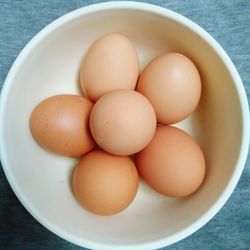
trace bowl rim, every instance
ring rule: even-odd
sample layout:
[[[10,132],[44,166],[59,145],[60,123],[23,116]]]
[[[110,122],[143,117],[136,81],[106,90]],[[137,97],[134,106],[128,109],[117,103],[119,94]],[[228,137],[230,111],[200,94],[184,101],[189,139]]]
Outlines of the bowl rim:
[[[248,152],[250,132],[249,127],[250,127],[249,110],[247,98],[242,81],[233,63],[222,47],[218,43],[211,35],[198,25],[189,19],[173,11],[166,8],[151,4],[131,1],[112,1],[88,5],[72,11],[56,19],[45,27],[30,40],[17,57],[8,73],[1,92],[0,103],[0,121],[3,122],[6,108],[5,105],[9,92],[12,87],[14,75],[15,75],[23,61],[28,55],[31,50],[46,36],[55,29],[63,25],[80,16],[97,12],[108,10],[117,10],[122,9],[142,11],[158,15],[169,18],[177,22],[193,31],[209,44],[210,46],[220,57],[230,73],[234,81],[239,98],[243,120],[242,123],[242,137],[240,150],[237,162],[232,176],[223,192],[214,204],[199,218],[191,224],[178,232],[166,237],[151,241],[141,243],[121,245],[119,244],[112,244],[97,242],[77,237],[65,231],[54,225],[43,216],[39,212],[25,197],[19,190],[15,183],[15,179],[8,167],[9,165],[7,158],[3,140],[0,141],[0,156],[4,172],[9,183],[16,196],[29,213],[41,224],[53,233],[66,240],[77,245],[93,249],[102,249],[112,250],[123,249],[130,250],[135,249],[139,250],[154,249],[170,245],[183,239],[195,232],[211,220],[227,201],[235,188],[243,171]],[[4,131],[2,125],[0,128],[0,138],[3,138]]]

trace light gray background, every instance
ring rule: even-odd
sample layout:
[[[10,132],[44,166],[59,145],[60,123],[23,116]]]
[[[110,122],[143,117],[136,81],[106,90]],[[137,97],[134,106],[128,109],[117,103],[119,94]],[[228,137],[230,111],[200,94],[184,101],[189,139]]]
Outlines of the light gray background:
[[[227,0],[220,1],[212,0],[208,1],[202,0],[165,1],[159,0],[144,1],[152,3],[178,12],[194,21],[210,33],[224,48],[235,64],[243,81],[249,100],[250,96],[250,0],[233,1]],[[8,0],[0,0],[0,86],[2,87],[7,74],[15,59],[21,50],[32,37],[45,26],[57,18],[77,8],[102,1],[80,0],[75,0],[71,1],[63,0],[39,1],[18,0],[14,1]],[[164,248],[172,250],[177,249],[200,249],[205,250],[230,249],[250,249],[250,156],[248,160],[241,178],[237,186],[230,199],[217,215],[206,225],[191,236],[174,245]],[[0,168],[0,249],[47,249],[45,250],[54,249],[81,249],[81,248],[65,241],[53,234],[42,226],[27,212],[16,198],[5,178],[2,168]]]

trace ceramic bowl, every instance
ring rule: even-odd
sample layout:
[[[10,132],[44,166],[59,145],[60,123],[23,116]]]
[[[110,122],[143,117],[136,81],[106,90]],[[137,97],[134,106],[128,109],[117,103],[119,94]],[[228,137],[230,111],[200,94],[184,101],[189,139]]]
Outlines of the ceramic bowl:
[[[247,155],[249,135],[249,115],[247,99],[241,80],[233,64],[221,46],[204,30],[188,19],[170,10],[144,3],[128,2],[108,2],[85,7],[72,12],[58,19],[47,26],[30,41],[17,58],[8,75],[1,94],[0,117],[1,159],[4,171],[13,190],[23,205],[40,223],[59,236],[78,245],[94,249],[133,249],[142,250],[159,248],[181,240],[199,229],[217,213],[232,193],[241,175]],[[135,45],[139,55],[141,68],[154,57],[164,52],[175,51],[185,54],[198,66],[202,79],[202,96],[199,106],[192,116],[177,125],[194,136],[200,144],[206,159],[207,169],[205,181],[199,190],[190,197],[181,199],[168,198],[157,193],[141,182],[138,194],[132,204],[122,213],[112,216],[97,216],[83,209],[76,200],[71,189],[71,178],[76,159],[59,156],[46,151],[36,144],[31,135],[29,127],[29,117],[34,107],[42,100],[49,96],[63,93],[82,94],[79,87],[79,70],[80,64],[89,46],[99,37],[110,32],[119,32],[127,36]]]

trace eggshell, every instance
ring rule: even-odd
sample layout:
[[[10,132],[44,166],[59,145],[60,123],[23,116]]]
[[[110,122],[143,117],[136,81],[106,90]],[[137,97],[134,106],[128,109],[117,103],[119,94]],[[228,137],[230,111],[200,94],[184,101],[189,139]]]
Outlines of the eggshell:
[[[202,152],[199,146],[192,137],[185,132],[177,128],[169,126],[163,126],[157,128],[154,138],[146,148],[137,154],[136,159],[136,165],[141,176],[152,188],[162,194],[173,197],[182,197],[190,195],[198,189],[204,179],[205,173],[205,160]]]
[[[158,122],[164,124],[170,124],[178,122],[189,116],[195,109],[199,101],[201,93],[201,81],[199,73],[196,67],[191,60],[182,54],[174,53],[168,53],[157,57],[149,63],[143,71],[138,82],[137,90],[147,97],[152,104],[156,112]]]
[[[40,145],[46,149],[62,155],[77,157],[86,153],[95,147],[95,143],[91,135],[89,128],[89,118],[91,109],[93,105],[89,100],[80,96],[72,95],[56,95],[58,96],[53,96],[46,99],[36,106],[31,115],[30,120],[30,126],[31,132],[34,138]]]
[[[111,92],[103,96],[97,101],[92,110],[90,118],[90,128],[93,136],[99,146],[108,152],[118,155],[131,155],[141,150],[149,143],[153,136],[156,128],[156,118],[154,110],[149,101],[142,95],[136,91],[128,90],[120,90]]]
[[[104,215],[112,215],[120,212],[129,206],[135,197],[138,190],[138,174],[135,166],[133,162],[129,157],[121,156],[114,156],[99,149],[91,152],[84,156],[74,170],[73,179],[73,189],[79,203],[84,207],[95,214]]]
[[[86,94],[92,101],[96,101],[99,97],[106,93],[114,90],[127,89],[135,89],[139,73],[139,68],[138,57],[134,46],[125,36],[116,33],[112,33],[97,40],[89,49],[83,61],[80,74],[81,86]]]

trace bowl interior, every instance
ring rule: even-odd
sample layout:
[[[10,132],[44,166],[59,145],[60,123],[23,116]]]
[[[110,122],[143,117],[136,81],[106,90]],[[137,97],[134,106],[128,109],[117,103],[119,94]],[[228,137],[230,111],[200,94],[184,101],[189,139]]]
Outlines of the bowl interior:
[[[142,10],[118,9],[100,10],[76,15],[70,19],[47,29],[26,51],[12,76],[5,103],[4,120],[2,124],[4,151],[9,179],[16,192],[21,199],[37,218],[54,231],[67,236],[80,244],[86,240],[104,244],[117,245],[135,244],[149,242],[173,235],[188,227],[203,216],[223,193],[231,178],[238,158],[242,136],[242,117],[239,99],[232,76],[220,57],[204,39],[182,24],[175,21],[170,17],[164,17],[158,14]],[[168,198],[158,194],[142,183],[135,199],[131,206],[123,212],[117,215],[108,217],[97,216],[83,209],[74,198],[71,188],[71,179],[72,171],[77,160],[55,155],[44,150],[38,146],[32,138],[29,128],[29,117],[33,108],[43,99],[52,95],[66,93],[82,94],[79,85],[79,68],[84,55],[92,42],[99,37],[110,32],[119,32],[129,37],[136,47],[140,58],[141,68],[155,56],[168,51],[177,51],[183,53],[192,59],[199,69],[202,79],[202,97],[199,106],[193,115],[177,125],[192,134],[199,142],[204,152],[207,165],[207,172],[205,181],[199,191],[187,198],[179,199]]]

